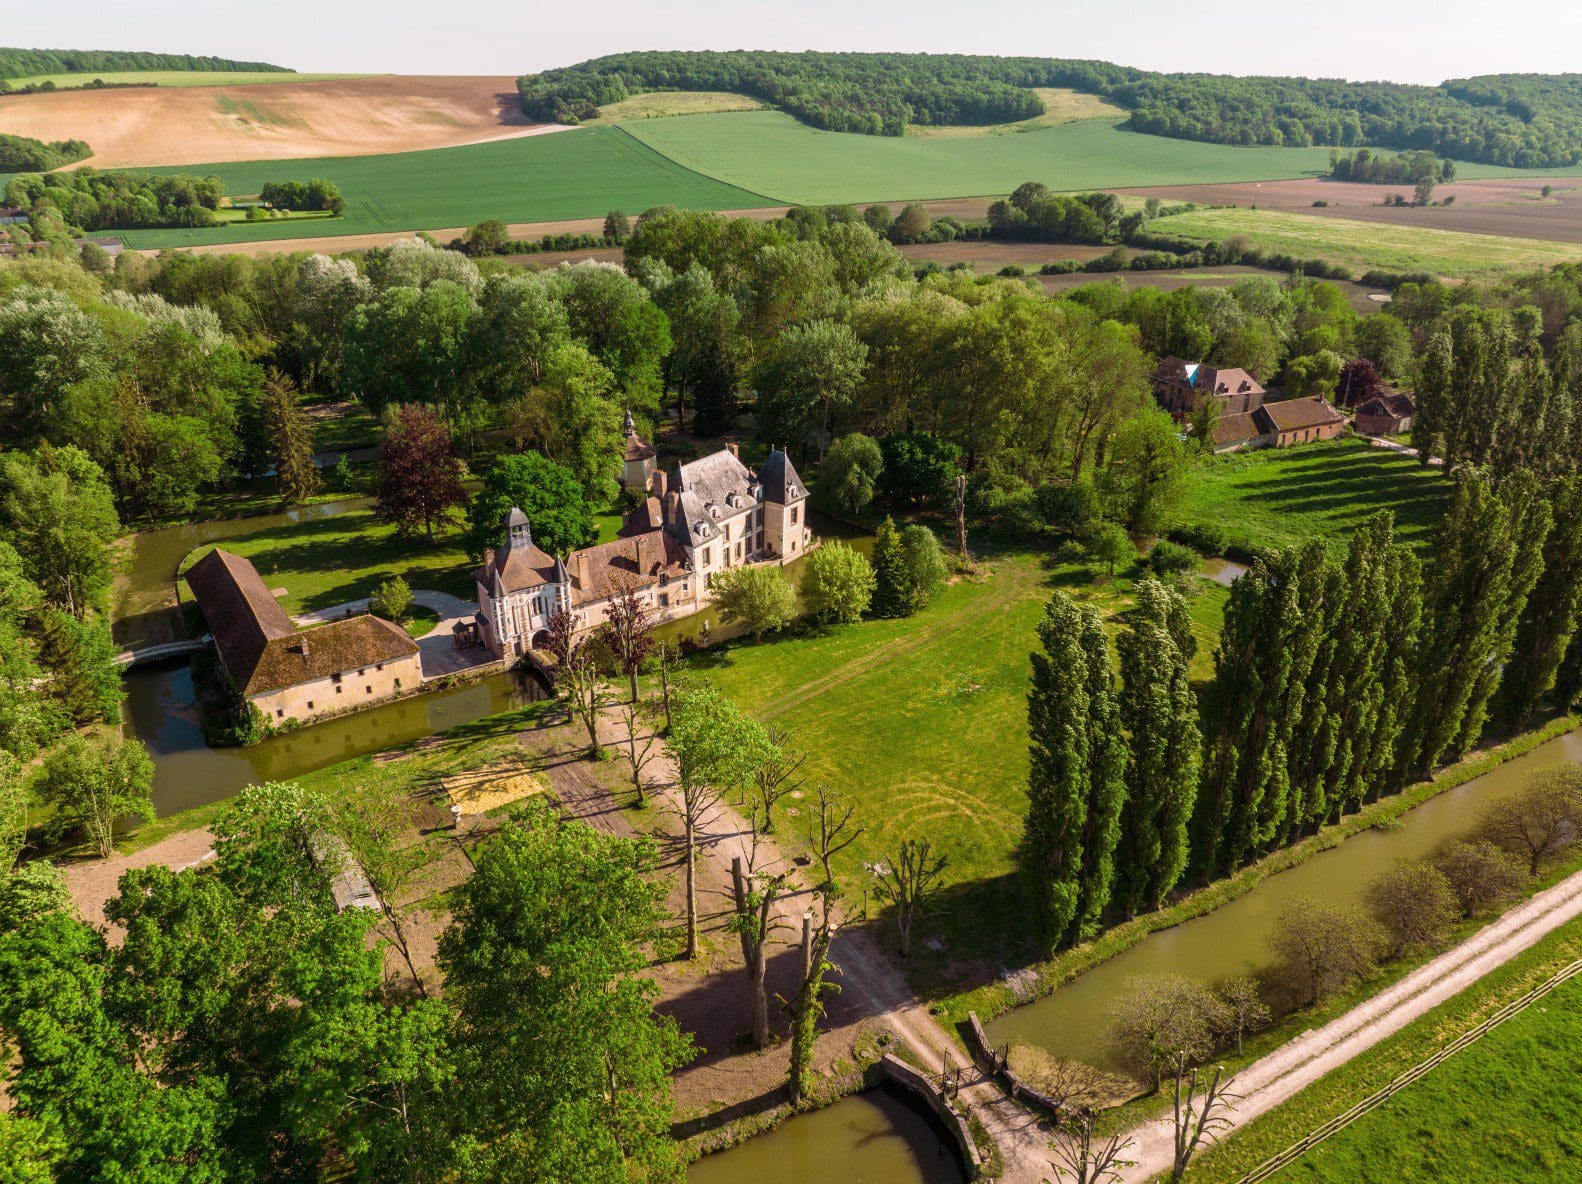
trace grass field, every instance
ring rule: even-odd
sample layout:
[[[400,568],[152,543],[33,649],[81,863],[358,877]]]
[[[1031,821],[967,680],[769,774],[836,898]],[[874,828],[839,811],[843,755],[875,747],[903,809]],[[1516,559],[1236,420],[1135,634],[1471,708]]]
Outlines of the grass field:
[[[377,521],[370,510],[357,510],[331,517],[299,522],[223,541],[224,548],[252,561],[268,587],[286,589],[279,601],[291,615],[322,609],[370,596],[381,582],[398,574],[414,589],[433,589],[472,599],[471,564],[462,547],[458,519],[431,544],[425,538],[402,539],[390,525]],[[212,548],[206,544],[187,556],[180,566],[183,572]]]
[[[1007,123],[981,126],[947,125],[936,126],[908,125],[906,136],[927,137],[968,137],[1012,134],[1088,119],[1125,119],[1128,113],[1096,96],[1060,88],[1032,88],[1044,101],[1046,109],[1043,114],[1029,119]]]
[[[167,87],[220,86],[331,81],[368,76],[363,74],[235,71],[111,71],[52,74],[6,80],[15,88],[52,82],[58,87],[79,87],[98,80],[108,83],[152,84]]]
[[[1266,210],[1223,208],[1201,210],[1160,219],[1149,226],[1153,232],[1206,241],[1240,236],[1265,249],[1308,258],[1322,258],[1362,271],[1375,268],[1399,272],[1427,271],[1450,279],[1477,279],[1513,271],[1534,270],[1582,258],[1582,244],[1523,239]]]
[[[1316,535],[1339,541],[1382,508],[1393,511],[1400,540],[1421,546],[1444,512],[1449,487],[1439,470],[1421,467],[1414,459],[1354,439],[1285,450],[1267,450],[1211,459],[1192,475],[1179,519],[1181,525],[1213,525],[1223,529],[1232,542],[1246,549],[1284,547]]]
[[[599,119],[612,122],[630,119],[656,118],[728,111],[761,110],[765,104],[749,96],[728,92],[669,91],[638,94],[616,103],[607,104],[598,108]]]
[[[1582,1088],[1575,1073],[1576,1048],[1582,1040],[1582,984],[1574,980],[1493,1031],[1364,1118],[1323,1143],[1273,1178],[1280,1184],[1345,1184],[1374,1180],[1413,1184],[1537,1184],[1576,1178],[1582,1158]],[[1253,1123],[1196,1162],[1192,1177],[1201,1184],[1226,1184],[1355,1103],[1582,954],[1582,922],[1572,922],[1478,983]]]
[[[666,203],[705,209],[745,208],[773,203],[760,196],[686,170],[615,127],[588,127],[562,132],[460,147],[388,155],[228,163],[150,170],[162,173],[218,174],[231,194],[257,193],[270,180],[326,178],[338,184],[348,204],[342,218],[320,222],[241,224],[204,230],[153,230],[124,232],[120,237],[135,247],[178,247],[204,244],[465,226],[493,216],[508,221],[540,221],[600,215],[616,207],[635,214],[651,206]]]
[[[679,164],[722,181],[787,202],[819,203],[938,198],[1006,193],[1025,180],[1040,180],[1055,189],[1115,188],[1142,185],[1301,177],[1328,169],[1328,150],[1227,147],[1139,134],[1118,129],[1110,119],[1088,119],[1011,135],[876,137],[816,130],[778,111],[704,115],[633,123],[631,133]]]

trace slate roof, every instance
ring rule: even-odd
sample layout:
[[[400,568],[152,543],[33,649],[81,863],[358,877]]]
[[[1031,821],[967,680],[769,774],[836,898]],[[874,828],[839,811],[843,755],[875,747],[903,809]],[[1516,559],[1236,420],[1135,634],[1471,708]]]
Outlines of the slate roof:
[[[244,697],[277,690],[419,653],[417,645],[401,628],[368,614],[337,621],[311,631],[299,632],[248,560],[217,548],[198,561],[187,573],[188,583],[209,627],[232,683]]]
[[[1323,426],[1343,422],[1343,418],[1335,407],[1322,398],[1313,397],[1266,403],[1260,410],[1276,430],[1290,431]]]
[[[684,547],[669,532],[652,531],[647,533],[626,537],[572,553],[568,567],[571,581],[571,597],[574,605],[603,599],[619,591],[624,582],[637,590],[660,582],[662,578],[679,578],[688,572]]]
[[[775,450],[770,453],[758,475],[762,488],[764,501],[784,505],[806,496],[807,491],[788,455],[783,450]]]
[[[730,450],[722,450],[680,466],[674,486],[679,492],[695,494],[706,511],[713,505],[719,509],[718,517],[726,517],[755,503],[757,482],[752,472]]]

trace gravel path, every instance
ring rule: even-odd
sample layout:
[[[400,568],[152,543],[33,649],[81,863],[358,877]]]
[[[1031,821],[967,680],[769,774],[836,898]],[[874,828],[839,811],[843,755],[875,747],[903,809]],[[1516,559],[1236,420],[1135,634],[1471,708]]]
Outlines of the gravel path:
[[[172,835],[135,853],[114,855],[107,859],[82,861],[62,865],[61,869],[70,895],[84,920],[99,927],[105,924],[104,905],[117,895],[119,879],[126,870],[162,864],[180,871],[213,857],[213,837],[207,827]]]
[[[1328,1073],[1396,1032],[1531,947],[1544,936],[1582,915],[1582,875],[1581,871],[1506,913],[1464,942],[1417,969],[1394,986],[1316,1030],[1309,1031],[1238,1073],[1230,1089],[1241,1097],[1229,1117],[1232,1131],[1269,1111]],[[1173,1156],[1173,1131],[1169,1116],[1136,1127],[1128,1154],[1136,1163],[1121,1176],[1122,1184],[1139,1184],[1170,1168]]]

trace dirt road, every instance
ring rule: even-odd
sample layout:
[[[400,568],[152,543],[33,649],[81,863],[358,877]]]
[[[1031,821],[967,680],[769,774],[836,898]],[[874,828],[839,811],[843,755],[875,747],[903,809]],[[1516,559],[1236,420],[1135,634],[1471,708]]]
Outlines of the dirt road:
[[[1309,1031],[1238,1073],[1231,1088],[1240,1098],[1230,1119],[1232,1131],[1269,1111],[1325,1075],[1396,1032],[1534,945],[1539,939],[1582,914],[1582,875],[1581,871],[1513,909],[1464,942],[1417,969],[1394,986],[1316,1030]],[[1172,1166],[1174,1133],[1168,1116],[1136,1128],[1128,1155],[1136,1164],[1121,1177],[1123,1184],[1141,1184]]]

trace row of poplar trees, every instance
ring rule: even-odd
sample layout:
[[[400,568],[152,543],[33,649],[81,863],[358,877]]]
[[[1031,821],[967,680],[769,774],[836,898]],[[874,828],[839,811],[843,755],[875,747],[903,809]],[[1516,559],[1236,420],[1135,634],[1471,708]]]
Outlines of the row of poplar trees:
[[[1098,611],[1056,593],[1039,628],[1029,699],[1031,761],[1029,815],[1022,853],[1044,939],[1052,946],[1092,935],[1112,907],[1127,916],[1160,905],[1189,869],[1206,881],[1468,754],[1491,719],[1509,733],[1524,726],[1547,698],[1568,706],[1582,691],[1582,476],[1543,480],[1523,470],[1496,482],[1469,466],[1452,475],[1449,505],[1423,563],[1395,540],[1392,516],[1382,512],[1357,531],[1341,556],[1318,539],[1268,556],[1234,583],[1210,683],[1199,702],[1187,678],[1194,646],[1181,596],[1146,580],[1112,650]]]

